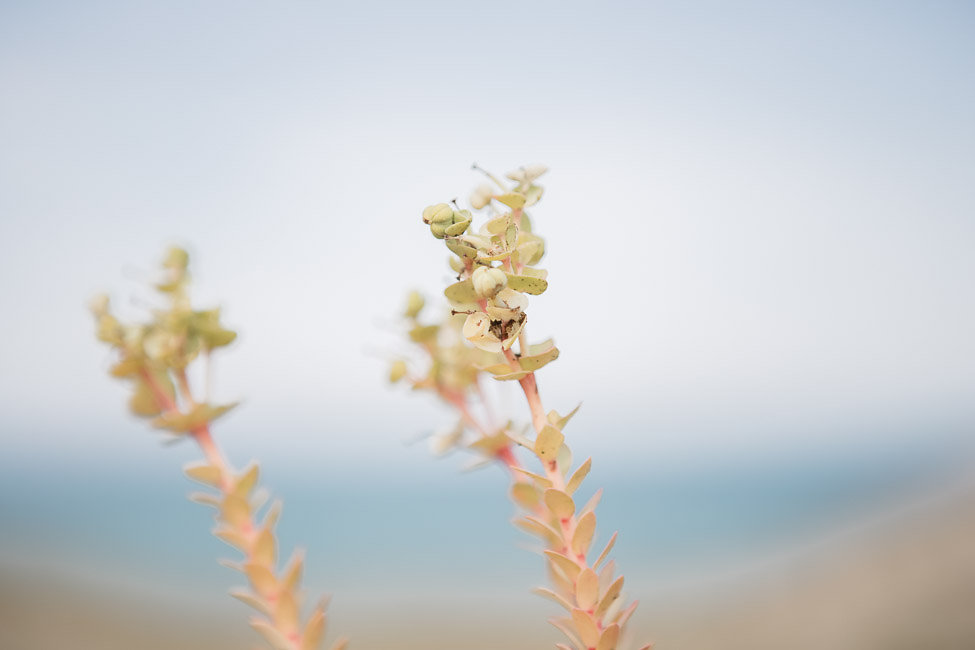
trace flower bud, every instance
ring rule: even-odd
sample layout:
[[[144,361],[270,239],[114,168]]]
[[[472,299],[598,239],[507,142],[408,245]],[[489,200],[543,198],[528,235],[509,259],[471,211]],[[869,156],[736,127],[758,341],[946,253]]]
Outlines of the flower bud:
[[[89,309],[94,316],[99,317],[108,313],[110,302],[109,297],[105,294],[98,294],[91,299],[89,303]]]
[[[175,246],[169,248],[163,262],[165,268],[183,271],[187,270],[189,259],[189,254],[183,249]]]
[[[472,192],[469,198],[469,202],[473,208],[479,210],[485,207],[489,204],[493,197],[494,192],[492,186],[488,184],[481,184]]]
[[[446,230],[451,224],[450,223],[432,222],[430,226],[431,231],[435,238],[440,239],[444,239],[446,235]]]
[[[423,210],[422,216],[423,222],[427,224],[438,223],[449,225],[453,222],[453,217],[454,211],[448,204],[444,203],[429,206]]]
[[[481,298],[491,298],[507,285],[507,276],[500,268],[482,267],[476,268],[471,277],[475,292]]]
[[[462,330],[465,338],[477,347],[488,352],[500,352],[502,345],[501,341],[495,334],[490,331],[491,323],[491,319],[486,313],[480,312],[475,312],[467,317]]]

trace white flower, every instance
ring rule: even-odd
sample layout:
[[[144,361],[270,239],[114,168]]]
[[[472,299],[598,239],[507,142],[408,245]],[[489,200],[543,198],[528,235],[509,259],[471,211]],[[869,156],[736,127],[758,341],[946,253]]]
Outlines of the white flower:
[[[462,330],[465,338],[477,347],[489,352],[500,352],[502,348],[502,342],[495,334],[490,331],[491,323],[491,319],[486,313],[480,312],[475,312],[467,317]]]
[[[492,319],[504,321],[512,320],[518,318],[520,314],[524,312],[528,305],[528,298],[523,294],[510,288],[504,288],[497,293],[493,300],[488,303],[487,308],[487,312]]]

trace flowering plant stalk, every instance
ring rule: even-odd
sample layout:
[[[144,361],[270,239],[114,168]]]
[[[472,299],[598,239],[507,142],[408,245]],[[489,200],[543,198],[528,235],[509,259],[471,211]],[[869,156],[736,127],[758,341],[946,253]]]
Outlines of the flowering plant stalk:
[[[217,405],[197,400],[190,386],[188,367],[202,359],[209,377],[210,352],[231,343],[237,336],[220,322],[220,309],[194,310],[188,296],[188,254],[177,247],[169,251],[163,264],[163,279],[154,287],[165,297],[169,307],[152,312],[152,321],[142,324],[122,324],[111,312],[108,298],[102,295],[92,302],[92,311],[97,321],[97,338],[113,347],[120,359],[111,367],[110,375],[129,381],[133,392],[128,405],[137,416],[152,418],[151,425],[178,439],[189,438],[198,444],[206,460],[183,468],[188,477],[212,489],[190,495],[190,499],[216,508],[214,534],[244,555],[239,562],[224,562],[245,575],[250,586],[230,593],[257,611],[250,624],[274,650],[315,650],[321,647],[326,628],[325,599],[319,602],[303,622],[301,616],[302,598],[299,589],[304,557],[296,550],[283,568],[277,569],[277,543],[274,529],[280,513],[280,500],[268,505],[267,491],[258,488],[259,468],[255,462],[240,471],[230,465],[211,435],[210,424],[237,404]],[[345,649],[347,641],[339,639],[332,650]]]
[[[427,207],[421,215],[434,237],[443,241],[452,254],[449,262],[458,279],[443,291],[453,308],[443,323],[423,323],[419,318],[425,302],[419,294],[410,294],[405,312],[411,340],[424,351],[428,361],[421,371],[414,371],[405,358],[393,361],[389,380],[409,382],[414,389],[431,391],[457,411],[459,419],[453,430],[434,439],[437,451],[464,446],[479,455],[482,463],[500,462],[510,471],[510,496],[523,513],[514,524],[541,540],[551,586],[535,591],[559,604],[566,613],[550,620],[567,637],[569,644],[556,644],[562,650],[615,650],[638,602],[627,605],[622,595],[623,576],[616,576],[615,562],[607,558],[617,538],[615,533],[594,560],[589,559],[596,526],[595,510],[601,490],[580,508],[573,497],[591,469],[591,458],[572,470],[572,455],[562,432],[579,407],[565,415],[543,408],[535,373],[558,358],[559,350],[551,339],[530,345],[526,330],[529,296],[541,295],[548,287],[547,272],[536,267],[545,253],[545,241],[534,232],[528,210],[540,200],[544,188],[535,182],[548,169],[541,165],[530,165],[508,173],[508,185],[484,171],[494,185],[481,184],[469,198],[473,210],[486,212],[487,220],[476,233],[472,232],[473,212],[445,202]],[[482,383],[487,376],[498,381],[518,381],[529,407],[534,438],[527,437],[510,423],[497,423],[487,402]],[[538,462],[539,470],[526,469],[519,458],[518,448],[528,449]]]

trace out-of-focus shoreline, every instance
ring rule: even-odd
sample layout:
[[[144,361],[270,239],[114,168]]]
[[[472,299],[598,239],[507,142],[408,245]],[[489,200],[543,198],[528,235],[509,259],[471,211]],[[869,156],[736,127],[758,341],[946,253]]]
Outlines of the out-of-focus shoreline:
[[[975,490],[969,485],[948,495],[918,503],[747,571],[710,592],[685,590],[671,600],[643,603],[634,624],[634,640],[654,639],[658,647],[682,650],[843,649],[959,649],[975,647]],[[25,650],[174,648],[219,650],[259,645],[246,628],[244,608],[229,606],[226,594],[215,594],[212,606],[153,592],[152,586],[96,579],[50,566],[43,569],[13,566],[0,564],[0,647]],[[336,610],[336,630],[352,635],[358,647],[378,649],[531,648],[551,646],[557,637],[536,615],[493,606],[491,599],[459,601],[452,610],[430,613],[431,604],[415,598],[399,604],[378,598],[367,611]]]

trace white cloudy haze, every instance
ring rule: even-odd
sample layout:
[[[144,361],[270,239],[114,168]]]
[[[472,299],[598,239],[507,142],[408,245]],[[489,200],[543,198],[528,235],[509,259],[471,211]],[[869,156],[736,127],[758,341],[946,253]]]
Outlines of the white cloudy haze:
[[[126,307],[169,242],[190,247],[200,301],[219,302],[242,337],[216,364],[218,396],[246,402],[219,430],[248,442],[251,452],[347,455],[400,453],[397,441],[446,421],[429,400],[386,389],[384,355],[402,348],[390,329],[408,288],[435,294],[448,278],[446,252],[419,222],[423,206],[463,195],[480,180],[468,169],[472,161],[501,172],[525,162],[547,163],[546,196],[535,212],[537,228],[547,239],[551,288],[530,304],[531,337],[555,336],[564,356],[539,375],[546,406],[563,410],[585,401],[576,425],[579,444],[654,453],[812,447],[841,440],[917,440],[972,429],[975,403],[975,177],[975,12],[964,3],[588,3],[294,2],[4,3],[0,13],[0,427],[4,446],[30,456],[107,449],[149,434],[123,414],[123,389],[105,375],[109,356],[94,340],[85,302],[104,288]]]

